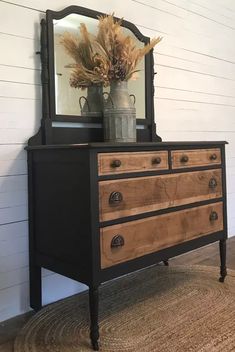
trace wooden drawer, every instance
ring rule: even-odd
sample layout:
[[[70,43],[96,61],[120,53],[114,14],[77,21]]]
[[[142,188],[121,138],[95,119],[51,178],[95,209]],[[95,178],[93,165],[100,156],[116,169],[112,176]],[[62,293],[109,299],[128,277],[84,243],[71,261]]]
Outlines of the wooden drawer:
[[[105,268],[163,249],[180,243],[223,230],[223,209],[222,202],[217,203],[175,212],[120,224],[101,228],[100,233],[101,268]]]
[[[214,170],[198,171],[191,172],[172,174],[115,180],[99,181],[99,188],[100,221],[105,221],[133,215],[152,211],[210,199],[218,198],[222,196],[222,190],[221,169]]]
[[[149,151],[147,152],[134,152],[112,153],[102,153],[98,154],[98,174],[100,175],[115,174],[135,172],[149,171],[160,170],[166,170],[169,168],[168,161],[168,151]]]
[[[214,148],[216,149],[206,149],[184,150],[179,150],[171,151],[172,168],[175,169],[191,167],[205,166],[212,165],[220,164],[221,162],[221,153],[219,148]]]

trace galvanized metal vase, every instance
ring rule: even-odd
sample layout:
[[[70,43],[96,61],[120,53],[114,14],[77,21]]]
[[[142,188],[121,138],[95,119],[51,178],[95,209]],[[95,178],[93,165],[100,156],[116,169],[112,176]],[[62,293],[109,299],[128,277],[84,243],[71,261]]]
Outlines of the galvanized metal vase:
[[[87,88],[87,96],[81,96],[79,99],[79,103],[81,111],[81,116],[86,117],[102,117],[103,113],[103,87],[100,85],[92,85]]]
[[[135,95],[129,95],[128,90],[127,81],[112,81],[110,87],[110,93],[103,93],[108,97],[104,101],[104,115],[103,113],[104,137],[105,141],[110,142],[136,142],[136,110],[134,105],[135,103]]]

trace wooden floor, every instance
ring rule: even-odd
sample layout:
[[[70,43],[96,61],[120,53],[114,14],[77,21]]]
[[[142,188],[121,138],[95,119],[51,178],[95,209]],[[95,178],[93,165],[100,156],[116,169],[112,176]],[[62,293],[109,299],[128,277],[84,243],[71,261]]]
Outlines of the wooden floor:
[[[219,246],[217,242],[213,244],[191,252],[172,259],[170,261],[170,265],[179,264],[201,265],[216,266],[220,266],[219,255]],[[15,337],[20,329],[27,321],[31,317],[33,313],[27,313],[27,314],[11,319],[0,324],[0,352],[13,352],[13,342]],[[228,239],[227,252],[227,267],[235,270],[235,237]],[[219,275],[219,268],[218,269],[218,277]]]

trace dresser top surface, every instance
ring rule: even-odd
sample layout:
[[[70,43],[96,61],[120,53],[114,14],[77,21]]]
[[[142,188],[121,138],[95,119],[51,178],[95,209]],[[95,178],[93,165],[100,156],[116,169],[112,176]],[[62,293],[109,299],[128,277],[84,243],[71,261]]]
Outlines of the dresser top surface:
[[[170,147],[177,147],[181,148],[186,147],[190,148],[197,147],[210,147],[228,144],[228,141],[171,141],[167,142],[158,142],[154,143],[154,142],[122,143],[94,143],[72,144],[67,144],[45,145],[26,146],[25,150],[46,149],[97,149],[105,151],[111,149],[134,148],[137,150],[143,148],[155,148],[160,149]]]

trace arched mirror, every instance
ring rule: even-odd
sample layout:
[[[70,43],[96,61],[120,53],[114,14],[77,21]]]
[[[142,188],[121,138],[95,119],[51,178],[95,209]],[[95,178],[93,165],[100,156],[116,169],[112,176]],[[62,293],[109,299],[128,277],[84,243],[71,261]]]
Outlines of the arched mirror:
[[[93,115],[88,113],[86,115],[83,111],[83,106],[85,103],[87,95],[87,89],[83,89],[71,87],[70,82],[71,70],[68,66],[73,63],[73,59],[67,54],[61,42],[61,37],[65,32],[80,36],[79,30],[81,23],[85,24],[88,31],[93,35],[97,35],[99,21],[98,17],[105,14],[84,8],[75,6],[72,6],[58,12],[47,10],[48,36],[50,91],[51,95],[50,97],[51,111],[56,119],[67,121],[75,120],[86,121],[86,117],[89,122],[97,122],[103,118],[99,113]],[[137,77],[128,81],[128,86],[129,92],[135,96],[136,112],[137,121],[140,120],[140,124],[147,120],[151,120],[152,116],[152,78],[151,52],[137,66],[138,73]],[[123,20],[122,25],[124,32],[134,38],[137,46],[142,48],[149,42],[149,38],[142,35],[135,25],[127,21]],[[109,91],[108,87],[103,91]]]
[[[78,6],[70,6],[58,12],[47,10],[46,15],[46,19],[41,20],[41,46],[42,78],[43,110],[42,127],[38,135],[38,140],[45,144],[54,143],[71,143],[104,142],[103,127],[103,114],[102,107],[98,109],[90,107],[95,100],[92,95],[92,89],[86,88],[74,87],[71,83],[71,73],[74,60],[66,51],[62,41],[63,34],[79,35],[81,24],[85,25],[89,33],[94,36],[96,35],[99,27],[99,20],[100,16],[107,16],[105,14]],[[128,80],[128,92],[133,98],[136,111],[136,118],[137,142],[142,142],[161,141],[160,137],[156,135],[156,127],[154,119],[154,87],[153,83],[154,77],[153,49],[143,57],[136,69],[138,69],[137,78]],[[142,48],[149,43],[150,39],[142,34],[135,25],[122,19],[121,25],[125,34],[133,38],[137,47]],[[102,93],[109,93],[109,86],[102,85]]]
[[[63,37],[64,33],[69,33],[79,37],[80,33],[79,28],[81,23],[85,24],[88,31],[91,35],[96,36],[98,31],[98,20],[94,18],[78,14],[72,13],[59,20],[55,19],[53,21],[54,45],[54,66],[55,70],[54,74],[55,86],[55,109],[56,115],[64,115],[90,117],[102,117],[102,113],[101,109],[92,110],[87,102],[87,97],[90,93],[87,88],[84,89],[71,87],[70,82],[72,68],[67,67],[75,62],[66,51],[61,41]],[[137,72],[135,79],[129,79],[128,85],[129,93],[135,97],[136,117],[142,119],[146,118],[145,103],[145,62],[143,59],[136,68]],[[145,44],[137,38],[131,30],[127,28],[122,28],[125,34],[134,38],[137,47],[143,48]],[[103,92],[109,92],[109,87],[107,87],[102,89]]]

